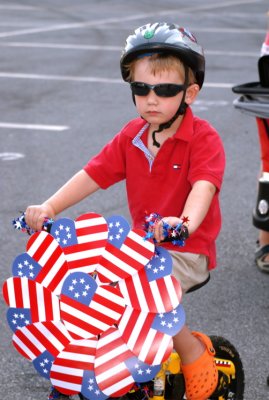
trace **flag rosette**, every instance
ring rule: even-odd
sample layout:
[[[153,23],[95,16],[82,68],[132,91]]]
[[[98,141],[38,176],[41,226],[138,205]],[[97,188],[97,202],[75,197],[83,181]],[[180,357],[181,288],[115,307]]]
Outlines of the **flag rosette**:
[[[169,356],[173,347],[172,337],[181,329],[185,322],[185,314],[181,303],[181,288],[179,283],[172,275],[172,262],[170,254],[163,247],[156,247],[152,241],[145,238],[145,231],[137,229],[131,229],[127,221],[121,216],[113,216],[106,219],[101,215],[94,213],[82,214],[74,221],[65,217],[54,222],[49,233],[44,231],[33,233],[26,246],[26,251],[15,258],[12,267],[12,276],[3,283],[3,296],[8,306],[7,321],[13,332],[12,342],[18,352],[32,362],[37,372],[48,380],[62,393],[69,395],[80,393],[86,398],[103,400],[108,397],[118,397],[128,392],[136,382],[146,382],[154,378],[161,365]]]

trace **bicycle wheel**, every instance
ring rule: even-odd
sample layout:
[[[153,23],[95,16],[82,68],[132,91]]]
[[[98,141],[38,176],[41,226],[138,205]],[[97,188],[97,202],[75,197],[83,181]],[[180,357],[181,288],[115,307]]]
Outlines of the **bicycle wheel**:
[[[218,336],[210,336],[211,339],[216,352],[216,358],[224,361],[224,366],[226,361],[230,361],[234,364],[235,371],[232,375],[228,373],[229,377],[228,389],[225,395],[221,397],[221,399],[230,400],[243,400],[245,379],[243,365],[239,354],[235,347],[226,339],[222,337]],[[218,397],[212,397],[212,399],[218,399]]]

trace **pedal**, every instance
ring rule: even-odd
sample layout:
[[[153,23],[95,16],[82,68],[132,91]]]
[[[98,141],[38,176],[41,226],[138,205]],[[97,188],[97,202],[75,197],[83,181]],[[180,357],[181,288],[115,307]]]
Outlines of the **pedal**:
[[[222,371],[218,371],[218,383],[217,387],[213,393],[210,397],[211,400],[217,399],[220,397],[225,397],[223,396],[227,395],[229,387],[229,377],[223,372]]]

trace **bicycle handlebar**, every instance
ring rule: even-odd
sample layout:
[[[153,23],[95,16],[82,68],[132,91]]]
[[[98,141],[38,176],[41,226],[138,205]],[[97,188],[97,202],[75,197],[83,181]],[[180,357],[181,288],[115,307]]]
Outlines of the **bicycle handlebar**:
[[[163,221],[162,220],[163,228],[163,232],[164,238],[161,242],[171,242],[175,245],[183,246],[185,245],[185,241],[189,236],[188,230],[187,226],[181,223],[174,227]],[[150,238],[154,240],[154,225],[163,219],[158,213],[153,213],[145,217],[145,227],[146,233],[145,240]],[[16,230],[20,230],[27,233],[29,236],[36,232],[26,223],[25,218],[25,213],[22,211],[22,215],[12,221],[13,226]],[[45,218],[42,228],[43,231],[50,233],[51,228],[55,220],[49,218]]]
[[[185,245],[185,241],[189,236],[188,228],[183,222],[178,224],[176,227],[173,227],[166,222],[162,220],[162,218],[158,213],[153,213],[148,216],[146,216],[145,221],[146,221],[145,226],[147,233],[146,238],[153,238],[154,234],[154,227],[156,223],[162,221],[163,229],[163,234],[164,238],[161,242],[171,242],[175,245],[183,246]]]
[[[17,230],[22,230],[20,231],[25,232],[29,235],[31,235],[36,232],[36,231],[31,228],[30,227],[26,222],[25,219],[25,214],[26,213],[22,212],[22,215],[12,221],[13,227]],[[45,218],[45,219],[42,226],[42,230],[46,231],[49,233],[54,222],[54,220],[49,218]]]

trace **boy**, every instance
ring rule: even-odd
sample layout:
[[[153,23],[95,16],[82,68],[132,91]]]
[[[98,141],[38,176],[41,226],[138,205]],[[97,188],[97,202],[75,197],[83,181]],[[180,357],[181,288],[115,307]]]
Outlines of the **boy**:
[[[121,70],[123,79],[130,83],[133,100],[141,117],[131,121],[79,172],[51,197],[41,205],[28,207],[26,211],[26,221],[34,230],[40,230],[45,217],[53,218],[59,213],[93,193],[100,188],[105,189],[117,182],[125,179],[129,206],[133,226],[141,228],[144,223],[145,212],[159,214],[164,218],[154,225],[154,236],[158,243],[163,239],[163,221],[175,227],[181,222],[186,225],[190,235],[184,247],[175,246],[171,243],[162,243],[171,253],[173,260],[173,273],[180,281],[184,292],[196,285],[205,282],[209,276],[209,270],[215,267],[216,263],[215,241],[220,229],[221,221],[218,196],[223,178],[225,159],[222,143],[216,131],[205,121],[193,116],[190,106],[195,100],[203,84],[205,65],[203,51],[191,33],[177,26],[165,23],[155,23],[142,26],[127,38],[126,45],[121,58]],[[192,332],[185,326],[174,338],[174,348],[179,353],[186,384],[187,398],[193,400],[205,400],[215,391],[218,379],[214,358],[214,350],[210,339],[202,333]]]

